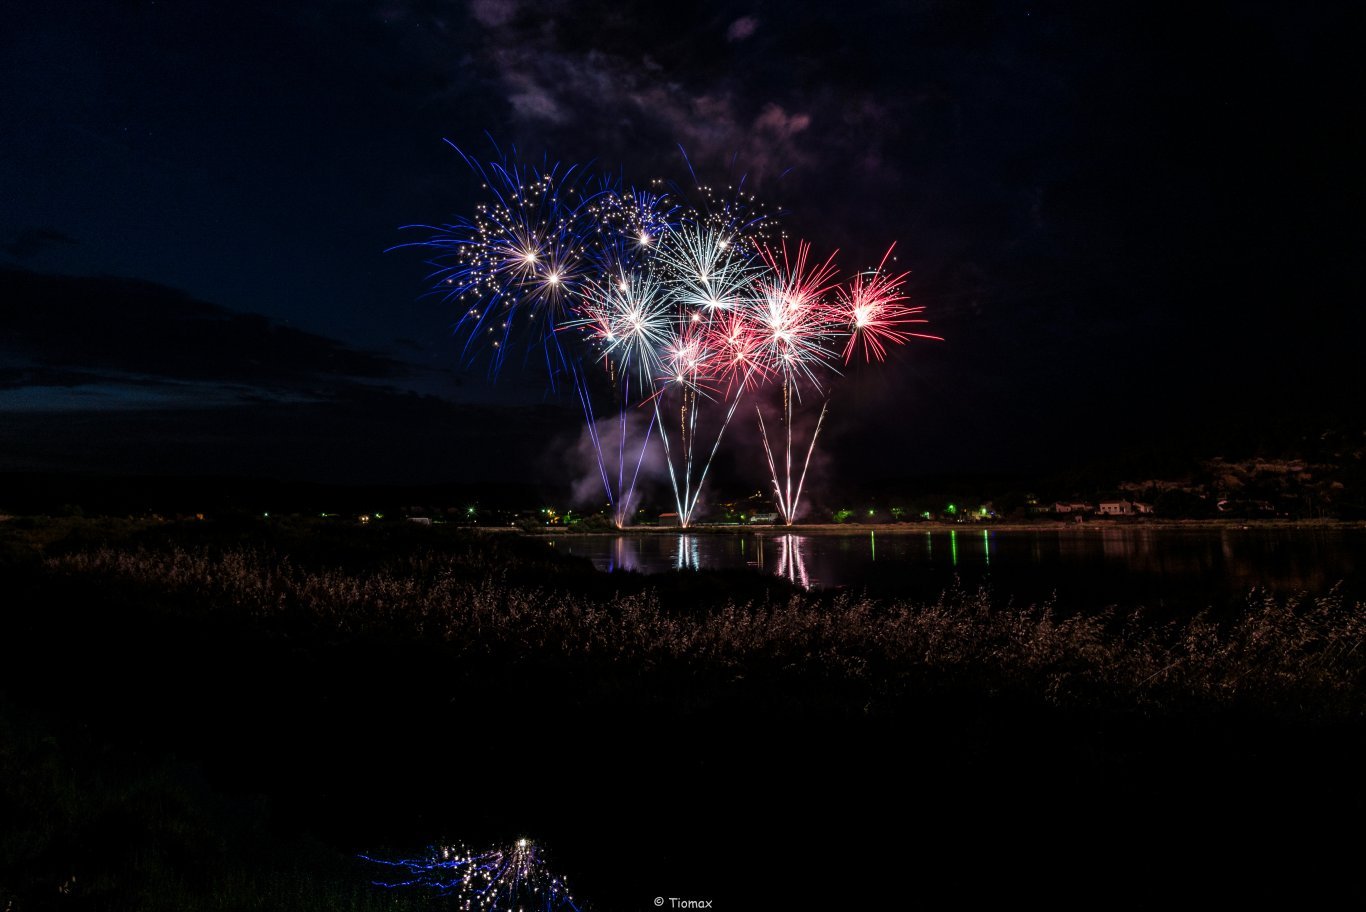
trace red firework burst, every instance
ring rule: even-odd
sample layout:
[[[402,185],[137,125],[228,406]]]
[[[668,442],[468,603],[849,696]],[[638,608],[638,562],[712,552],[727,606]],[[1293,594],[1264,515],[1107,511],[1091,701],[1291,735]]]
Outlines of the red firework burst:
[[[836,307],[841,311],[849,333],[843,354],[844,362],[848,364],[860,345],[867,361],[885,359],[887,345],[904,343],[913,337],[943,341],[942,337],[913,331],[904,327],[929,322],[917,316],[925,310],[919,306],[907,306],[904,282],[909,272],[891,275],[886,272],[886,264],[895,247],[894,243],[887,251],[876,269],[857,274],[846,287],[840,289],[836,296]]]

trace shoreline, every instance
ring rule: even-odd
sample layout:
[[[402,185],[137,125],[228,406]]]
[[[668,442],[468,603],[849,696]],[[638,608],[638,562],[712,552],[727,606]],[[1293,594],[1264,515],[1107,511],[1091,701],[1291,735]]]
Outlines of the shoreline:
[[[1287,530],[1366,529],[1366,520],[1313,519],[1309,520],[1272,519],[1141,519],[1107,518],[1082,521],[1037,520],[969,521],[962,522],[922,521],[895,523],[816,523],[791,525],[736,523],[725,524],[701,523],[685,529],[675,526],[630,526],[620,529],[600,529],[584,530],[561,526],[532,530],[517,530],[530,537],[581,535],[731,534],[737,533],[843,535],[881,532],[892,535],[962,531],[1019,532],[1060,531],[1101,531],[1119,529],[1231,529],[1235,530],[1272,529]]]

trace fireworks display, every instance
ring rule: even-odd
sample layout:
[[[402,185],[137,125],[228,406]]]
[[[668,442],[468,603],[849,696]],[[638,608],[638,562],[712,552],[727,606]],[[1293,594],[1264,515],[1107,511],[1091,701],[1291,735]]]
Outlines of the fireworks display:
[[[387,860],[361,855],[363,860],[382,865],[394,871],[394,879],[373,881],[378,886],[389,888],[416,888],[451,899],[455,907],[466,912],[580,912],[563,879],[547,870],[538,846],[528,839],[520,839],[512,845],[475,852],[448,846],[435,849],[429,856],[413,859]]]
[[[694,522],[708,470],[742,401],[771,386],[781,391],[780,431],[772,434],[756,401],[759,429],[778,513],[789,526],[796,518],[815,443],[829,406],[829,382],[861,351],[866,362],[884,360],[889,346],[932,336],[915,330],[924,308],[906,305],[905,274],[887,271],[894,244],[878,266],[841,282],[833,253],[821,260],[804,241],[791,246],[779,231],[777,219],[740,183],[720,193],[701,184],[686,191],[657,180],[645,191],[577,167],[529,166],[509,157],[485,164],[461,152],[489,196],[470,217],[424,228],[430,235],[410,245],[431,248],[433,292],[460,308],[456,331],[465,337],[464,353],[472,361],[486,356],[491,374],[501,370],[513,351],[543,351],[553,386],[566,379],[578,396],[612,518],[619,527],[628,523],[647,450],[656,438],[665,457],[680,526]],[[814,430],[794,458],[793,419],[804,396],[821,403]],[[650,420],[631,420],[643,408]]]

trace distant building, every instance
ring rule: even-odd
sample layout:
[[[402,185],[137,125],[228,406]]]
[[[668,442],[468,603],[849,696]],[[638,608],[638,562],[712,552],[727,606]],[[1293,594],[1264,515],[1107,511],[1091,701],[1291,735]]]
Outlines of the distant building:
[[[1264,500],[1239,500],[1221,499],[1216,503],[1216,508],[1219,513],[1245,517],[1260,516],[1274,516],[1276,511],[1273,504]]]
[[[750,516],[748,521],[752,524],[773,524],[777,522],[779,516],[775,511],[768,513],[757,513]]]
[[[1093,507],[1088,503],[1075,501],[1065,502],[1060,501],[1053,504],[1052,511],[1057,514],[1085,514],[1093,511]]]
[[[1101,500],[1098,505],[1098,513],[1103,516],[1127,516],[1135,514],[1133,503],[1127,500]]]
[[[1154,509],[1152,505],[1144,502],[1134,501],[1132,503],[1133,510],[1135,514],[1144,515],[1150,515],[1154,513]]]

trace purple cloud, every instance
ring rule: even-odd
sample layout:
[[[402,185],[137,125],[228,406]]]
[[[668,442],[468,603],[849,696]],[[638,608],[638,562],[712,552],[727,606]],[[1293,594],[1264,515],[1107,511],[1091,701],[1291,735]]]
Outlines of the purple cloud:
[[[745,40],[752,36],[759,25],[759,21],[756,17],[747,15],[740,18],[731,23],[726,32],[727,41],[736,42]]]

